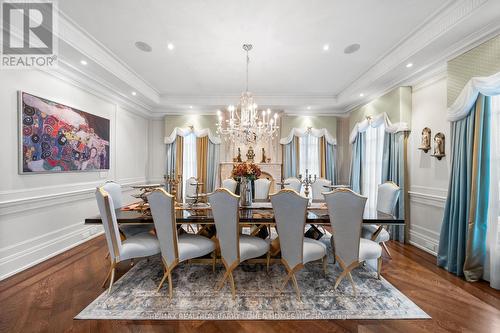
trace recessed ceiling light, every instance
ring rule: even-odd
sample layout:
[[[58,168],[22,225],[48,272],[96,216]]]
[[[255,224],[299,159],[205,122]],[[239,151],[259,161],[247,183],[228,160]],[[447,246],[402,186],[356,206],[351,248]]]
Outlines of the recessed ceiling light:
[[[360,97],[364,97],[364,93],[360,93],[359,95]]]
[[[150,52],[152,51],[152,47],[148,44],[145,42],[141,41],[137,41],[136,43],[135,41],[135,46],[140,50],[144,52]]]
[[[138,94],[134,91],[133,91],[130,93],[134,96],[135,96]]]
[[[311,106],[307,106],[307,110],[310,110],[311,108]]]
[[[173,50],[175,48],[174,44],[170,43],[169,44],[168,42],[167,47],[169,50]]]
[[[81,59],[80,64],[85,66],[86,65],[88,64],[86,60],[82,60]]]
[[[344,53],[347,54],[351,54],[357,52],[360,48],[360,44],[355,43],[348,46],[344,49]]]
[[[407,69],[408,68],[411,68],[413,65],[413,63],[410,63],[406,64]]]
[[[326,51],[330,50],[329,49],[329,44],[324,44],[323,46],[323,50]]]
[[[191,109],[194,107],[191,105],[188,107]]]

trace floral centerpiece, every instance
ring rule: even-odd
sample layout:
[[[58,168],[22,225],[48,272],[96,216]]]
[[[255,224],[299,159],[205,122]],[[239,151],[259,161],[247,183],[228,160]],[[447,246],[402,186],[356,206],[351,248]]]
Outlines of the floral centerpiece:
[[[236,180],[241,181],[243,177],[244,178],[248,180],[253,181],[260,177],[261,173],[261,170],[259,166],[254,163],[243,162],[243,163],[234,164],[232,172],[232,177]]]
[[[261,170],[258,165],[249,162],[245,162],[241,163],[234,164],[232,172],[232,177],[239,182],[240,188],[240,194],[241,198],[240,203],[243,206],[251,206],[252,200],[252,187],[250,182],[255,180],[261,176]]]

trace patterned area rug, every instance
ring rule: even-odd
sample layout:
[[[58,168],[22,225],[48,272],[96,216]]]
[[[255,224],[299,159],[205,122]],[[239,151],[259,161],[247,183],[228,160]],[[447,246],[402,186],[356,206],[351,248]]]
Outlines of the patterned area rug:
[[[156,256],[147,261],[143,260],[138,263],[116,282],[111,293],[104,292],[77,316],[76,319],[165,320],[253,320],[264,319],[268,320],[311,319],[413,319],[430,317],[398,290],[384,279],[376,280],[376,272],[365,267],[355,269],[352,274],[358,290],[355,297],[348,279],[344,279],[336,290],[333,289],[336,277],[342,272],[329,256],[328,277],[324,276],[321,262],[308,263],[302,271],[297,273],[297,278],[302,294],[301,301],[298,301],[293,287],[289,284],[281,294],[278,290],[285,276],[285,268],[280,264],[272,265],[268,274],[264,265],[242,265],[234,271],[237,294],[236,300],[232,300],[230,288],[227,283],[220,292],[214,292],[214,286],[224,273],[223,267],[218,264],[216,274],[212,273],[211,265],[191,264],[181,263],[172,273],[174,289],[173,300],[169,300],[167,282],[157,294],[156,289],[163,275],[160,257]],[[325,243],[330,243],[324,236]]]

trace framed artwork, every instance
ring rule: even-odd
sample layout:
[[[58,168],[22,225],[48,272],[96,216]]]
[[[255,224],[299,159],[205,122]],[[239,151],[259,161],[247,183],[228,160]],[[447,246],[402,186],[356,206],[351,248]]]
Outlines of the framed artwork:
[[[20,154],[19,168],[21,174],[109,170],[110,153],[109,155],[110,120],[52,101],[20,91],[19,96],[19,110]]]

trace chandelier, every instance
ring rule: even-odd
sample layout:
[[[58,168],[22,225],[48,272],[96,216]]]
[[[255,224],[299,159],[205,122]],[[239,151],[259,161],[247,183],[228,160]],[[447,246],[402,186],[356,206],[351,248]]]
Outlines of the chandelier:
[[[278,113],[271,114],[271,109],[263,110],[259,110],[257,105],[254,100],[252,93],[248,91],[248,69],[250,60],[249,56],[249,52],[252,48],[252,44],[244,44],[243,48],[246,53],[246,90],[241,95],[238,106],[229,105],[225,111],[217,110],[218,120],[217,125],[217,133],[221,135],[226,142],[229,141],[234,143],[247,144],[254,144],[261,141],[267,141],[275,137],[279,128],[278,124]]]

